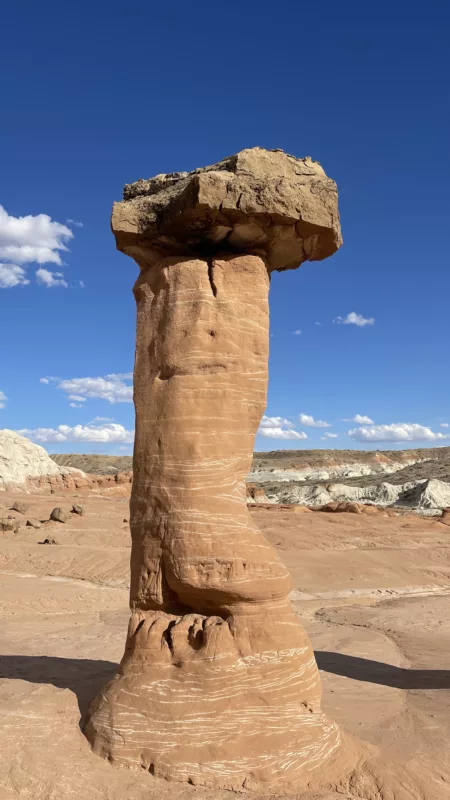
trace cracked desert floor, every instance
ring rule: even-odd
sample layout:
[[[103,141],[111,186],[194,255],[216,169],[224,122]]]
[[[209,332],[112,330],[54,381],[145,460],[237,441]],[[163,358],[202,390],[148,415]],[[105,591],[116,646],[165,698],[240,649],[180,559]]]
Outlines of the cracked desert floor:
[[[0,505],[5,516],[15,499],[25,499],[29,507],[27,516],[45,519],[56,505],[69,509],[74,501],[84,505],[86,516],[73,516],[67,524],[49,523],[37,530],[22,523],[19,531],[0,534],[1,621],[0,632],[0,799],[29,798],[36,800],[157,800],[185,798],[230,798],[230,793],[165,782],[148,774],[116,768],[92,754],[79,728],[80,716],[103,684],[113,675],[122,654],[128,620],[128,577],[130,546],[126,489],[122,495],[89,493],[40,495],[1,494]],[[294,576],[293,602],[313,642],[324,686],[323,709],[349,732],[380,747],[390,757],[428,776],[429,791],[423,800],[431,800],[450,780],[450,526],[412,515],[395,517],[299,512],[275,508],[251,510],[262,530],[279,551]],[[317,800],[345,800],[363,795],[329,791],[295,796]],[[56,537],[57,545],[38,544],[48,536]],[[380,789],[379,800],[396,799]]]

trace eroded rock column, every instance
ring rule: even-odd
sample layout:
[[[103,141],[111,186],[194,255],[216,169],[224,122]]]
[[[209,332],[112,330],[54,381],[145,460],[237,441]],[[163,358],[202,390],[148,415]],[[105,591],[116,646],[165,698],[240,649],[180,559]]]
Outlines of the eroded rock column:
[[[271,791],[330,782],[352,767],[356,755],[335,724],[320,712],[320,680],[311,645],[288,600],[291,582],[283,562],[255,525],[246,505],[245,479],[250,469],[255,435],[266,403],[268,350],[268,295],[272,254],[299,252],[305,246],[292,221],[281,226],[282,214],[265,201],[263,218],[242,219],[245,191],[239,191],[240,201],[224,215],[223,206],[237,173],[209,167],[210,202],[198,182],[198,173],[156,177],[142,193],[127,199],[112,219],[119,247],[135,257],[143,270],[135,288],[138,313],[135,376],[136,433],[131,511],[131,616],[125,652],[118,674],[93,703],[85,731],[95,751],[114,762],[147,770],[156,776],[214,787]],[[278,173],[250,179],[246,163],[243,177],[259,203],[271,180],[276,198],[275,176],[282,186],[286,155],[278,153],[267,161],[276,165]],[[310,164],[292,158],[295,167],[311,171]],[[319,232],[304,226],[314,238],[317,254]],[[316,195],[326,191],[316,174]],[[312,184],[307,174],[300,186]]]

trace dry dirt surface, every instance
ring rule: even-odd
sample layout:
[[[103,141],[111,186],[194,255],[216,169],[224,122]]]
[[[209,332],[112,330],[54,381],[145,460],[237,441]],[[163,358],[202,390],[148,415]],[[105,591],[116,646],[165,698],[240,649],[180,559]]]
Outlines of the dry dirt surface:
[[[281,554],[293,574],[292,600],[314,644],[324,688],[323,707],[345,730],[381,749],[376,779],[350,781],[320,793],[296,795],[297,800],[436,800],[450,796],[450,528],[440,522],[411,515],[393,517],[319,513],[255,507],[252,511],[259,526]],[[93,754],[78,726],[90,700],[114,673],[124,645],[128,618],[128,566],[130,550],[127,497],[104,493],[81,492],[46,495],[0,494],[1,516],[14,515],[20,522],[19,531],[0,533],[0,710],[0,800],[23,798],[38,800],[156,800],[190,798],[225,800],[231,793],[166,782],[147,773],[114,767]],[[25,525],[27,517],[46,521],[56,505],[68,511],[75,502],[85,507],[85,516],[72,515],[67,523],[45,522],[39,530]],[[26,516],[9,510],[16,499],[27,500]],[[385,777],[394,769],[398,789]],[[39,544],[52,536],[56,545]]]

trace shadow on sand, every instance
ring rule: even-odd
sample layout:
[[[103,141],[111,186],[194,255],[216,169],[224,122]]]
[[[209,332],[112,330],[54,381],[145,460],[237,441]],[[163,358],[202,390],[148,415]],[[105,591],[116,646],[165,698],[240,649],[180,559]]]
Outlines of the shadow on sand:
[[[85,714],[90,701],[96,696],[104,684],[113,678],[118,668],[118,664],[107,661],[83,659],[75,659],[41,656],[7,655],[0,655],[0,678],[16,679],[28,681],[32,683],[52,684],[58,688],[67,688],[74,692],[77,697],[81,715]]]
[[[339,653],[323,651],[317,651],[315,655],[319,669],[329,673],[344,676],[356,680],[408,690],[450,689],[450,671],[438,670],[418,670],[401,668],[380,662]]]

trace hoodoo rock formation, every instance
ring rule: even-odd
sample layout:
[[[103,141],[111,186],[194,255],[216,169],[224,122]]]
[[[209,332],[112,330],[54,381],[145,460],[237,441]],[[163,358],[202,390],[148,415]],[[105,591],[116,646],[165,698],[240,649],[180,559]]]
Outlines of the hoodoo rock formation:
[[[118,248],[136,260],[142,272],[134,288],[138,311],[135,381],[136,433],[131,504],[131,615],[125,652],[118,674],[92,703],[84,730],[95,751],[117,764],[147,769],[151,774],[204,786],[269,791],[334,782],[354,768],[359,750],[320,710],[321,684],[311,645],[288,599],[291,583],[286,567],[258,529],[247,509],[245,480],[251,465],[254,438],[266,403],[268,352],[268,295],[271,271],[298,267],[305,260],[319,260],[333,254],[341,244],[336,187],[317,162],[255,147],[195,172],[163,175],[125,187],[124,201],[114,205],[112,224]]]

